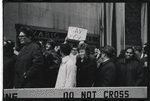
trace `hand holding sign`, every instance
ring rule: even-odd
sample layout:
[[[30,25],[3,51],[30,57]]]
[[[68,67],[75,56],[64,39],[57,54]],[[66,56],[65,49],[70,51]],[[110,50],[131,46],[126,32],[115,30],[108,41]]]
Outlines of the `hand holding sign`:
[[[76,27],[69,27],[68,32],[68,33],[67,37],[70,39],[79,40],[79,41],[84,40],[86,40],[87,30],[88,29],[84,29]]]

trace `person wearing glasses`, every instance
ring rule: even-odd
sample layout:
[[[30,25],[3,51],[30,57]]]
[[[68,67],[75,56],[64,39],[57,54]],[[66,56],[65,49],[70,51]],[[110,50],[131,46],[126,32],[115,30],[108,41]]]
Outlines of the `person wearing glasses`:
[[[139,61],[135,58],[135,53],[133,48],[131,47],[129,47],[125,49],[125,57],[121,59],[117,60],[115,64],[116,64],[116,83],[117,85],[115,86],[140,86],[142,83],[143,77],[143,73],[142,66],[141,66]]]
[[[20,52],[16,58],[15,68],[14,83],[14,88],[37,88],[42,87],[42,72],[43,60],[42,51],[39,45],[34,42],[33,41],[34,35],[33,37],[33,32],[31,28],[23,27],[20,28],[19,39],[22,46],[23,44],[22,50],[21,48]]]
[[[73,61],[75,65],[76,63],[76,58],[78,55],[77,45],[75,44],[73,44],[72,49],[70,55],[70,57]]]

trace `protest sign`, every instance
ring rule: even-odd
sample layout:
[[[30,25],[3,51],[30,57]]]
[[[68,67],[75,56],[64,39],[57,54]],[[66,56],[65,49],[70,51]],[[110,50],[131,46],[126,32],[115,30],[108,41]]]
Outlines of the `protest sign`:
[[[68,29],[68,33],[67,37],[70,39],[82,41],[80,40],[86,40],[87,30],[87,29],[80,28],[76,27],[69,27]]]

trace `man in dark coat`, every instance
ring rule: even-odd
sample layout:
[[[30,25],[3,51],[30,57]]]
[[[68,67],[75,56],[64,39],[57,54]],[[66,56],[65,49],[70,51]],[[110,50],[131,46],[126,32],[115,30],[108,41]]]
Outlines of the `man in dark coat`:
[[[101,56],[102,62],[98,70],[96,78],[94,85],[94,87],[110,87],[114,86],[114,82],[116,73],[116,69],[114,64],[112,60],[111,59],[115,54],[115,49],[112,47],[108,45],[106,46],[105,47],[101,49],[101,53],[102,51]]]
[[[134,58],[134,49],[131,47],[129,47],[125,49],[125,58],[119,59],[120,60],[116,61],[115,66],[116,64],[116,82],[117,86],[138,86],[142,85],[143,79],[143,71],[142,66],[141,66],[139,61],[138,60]]]
[[[32,43],[33,36],[33,32],[30,28],[24,27],[23,26],[20,30],[19,38],[20,42],[23,46],[23,47],[20,52],[16,59],[15,70],[14,87],[17,88],[35,88],[42,87],[42,72],[43,60],[42,51],[40,47],[40,46],[33,42]]]
[[[88,45],[85,43],[81,43],[81,45],[80,43],[78,47],[79,51],[79,56],[77,56],[76,67],[77,65],[77,73],[76,78],[77,82],[76,83],[76,87],[92,87],[93,84],[95,79],[97,66],[95,57],[91,55],[88,54],[90,54],[90,50]]]
[[[50,40],[47,40],[45,48],[46,50],[44,53],[44,69],[43,67],[44,75],[44,79],[46,87],[54,88],[55,86],[58,73],[59,67],[60,67],[61,59],[61,58],[54,49],[56,45],[56,42],[54,40],[48,39]]]
[[[5,39],[3,48],[4,52],[4,53],[3,57],[4,55],[3,62],[3,88],[5,89],[9,88],[13,88],[14,73],[14,69],[16,54],[15,56],[14,51],[13,47],[14,47],[7,39],[6,41]]]
[[[147,79],[148,75],[147,74],[148,70],[147,59],[148,58],[147,55],[147,45],[145,45],[144,50],[144,57],[140,59],[140,62],[143,68],[143,84],[141,85],[146,86],[147,86],[147,82],[148,80]]]

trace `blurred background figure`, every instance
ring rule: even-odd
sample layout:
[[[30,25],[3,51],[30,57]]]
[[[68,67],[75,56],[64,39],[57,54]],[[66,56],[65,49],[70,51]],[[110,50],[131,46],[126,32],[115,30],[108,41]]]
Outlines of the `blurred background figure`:
[[[36,44],[39,45],[42,51],[43,54],[45,51],[45,42],[43,41],[36,41]]]
[[[117,60],[115,64],[116,64],[116,71],[117,69],[116,73],[117,71],[116,75],[117,73],[116,78],[116,82],[117,86],[138,86],[142,85],[143,77],[143,71],[142,66],[141,66],[139,61],[135,58],[135,53],[133,48],[131,47],[127,47],[125,50],[125,57],[121,59]]]
[[[9,39],[6,40],[11,44],[14,49],[15,45],[14,41],[13,41]]]
[[[16,56],[14,53],[14,48],[13,50],[14,45],[12,41],[11,42],[8,40],[4,40],[3,51],[3,88],[5,89],[9,88],[13,88],[14,73],[14,69]]]
[[[84,43],[80,43],[78,46],[79,56],[78,54],[76,63],[77,69],[77,77],[76,75],[77,83],[77,87],[92,87],[93,84],[95,80],[97,66],[95,57],[92,55],[90,55],[90,48],[88,44]]]
[[[78,54],[77,45],[75,44],[73,44],[72,49],[70,55],[70,57],[74,63],[75,65],[76,63],[76,58]]]
[[[94,55],[96,59],[98,59],[100,54],[99,55],[99,50],[100,49],[96,48],[94,50]]]
[[[142,48],[142,51],[141,58],[146,57],[147,57],[147,53],[146,55],[144,48],[147,47],[147,43],[145,43]]]
[[[59,56],[60,56],[60,44],[56,42],[54,50],[56,51]]]
[[[100,55],[97,61],[97,67],[98,69],[103,61],[101,57],[102,53],[101,49],[105,48],[104,47],[100,47],[99,52]]]
[[[56,45],[56,42],[53,40],[49,39],[49,41],[48,39],[45,45],[44,60],[44,69],[43,67],[44,76],[45,86],[47,87],[54,88],[55,86],[56,81],[59,68],[61,62],[61,58],[54,49]]]
[[[125,56],[125,50],[123,48],[120,52],[119,56],[115,59],[114,63],[120,59],[124,58]]]
[[[6,37],[3,37],[4,42],[6,39]]]
[[[10,45],[12,45],[14,50],[14,54],[18,55],[20,50],[19,47],[15,46],[14,40],[13,42],[11,39],[7,39],[8,42],[12,44]],[[18,49],[17,50],[17,48],[18,48]]]
[[[98,69],[102,61],[101,56],[101,52],[99,48],[95,48],[94,50],[95,52],[94,56],[95,56],[97,64],[97,67]]]
[[[142,51],[142,47],[138,47],[136,48],[135,49],[135,58],[139,60],[140,62]]]
[[[146,43],[143,50],[144,52],[144,54],[143,59],[142,57],[140,61],[143,68],[144,74],[143,73],[144,78],[143,83],[144,86],[147,86],[147,79],[148,75],[147,74],[148,70],[147,57],[147,52],[148,48],[147,50],[147,45]]]
[[[42,50],[44,47],[44,41],[37,41],[36,44],[38,44],[41,48]]]
[[[16,59],[15,67],[14,88],[39,88],[43,86],[43,77],[42,73],[43,61],[42,51],[39,45],[38,45],[34,42],[33,41],[34,37],[32,29],[27,27],[21,27],[19,30],[20,32],[18,37],[20,42],[23,46],[18,55],[16,58]]]

